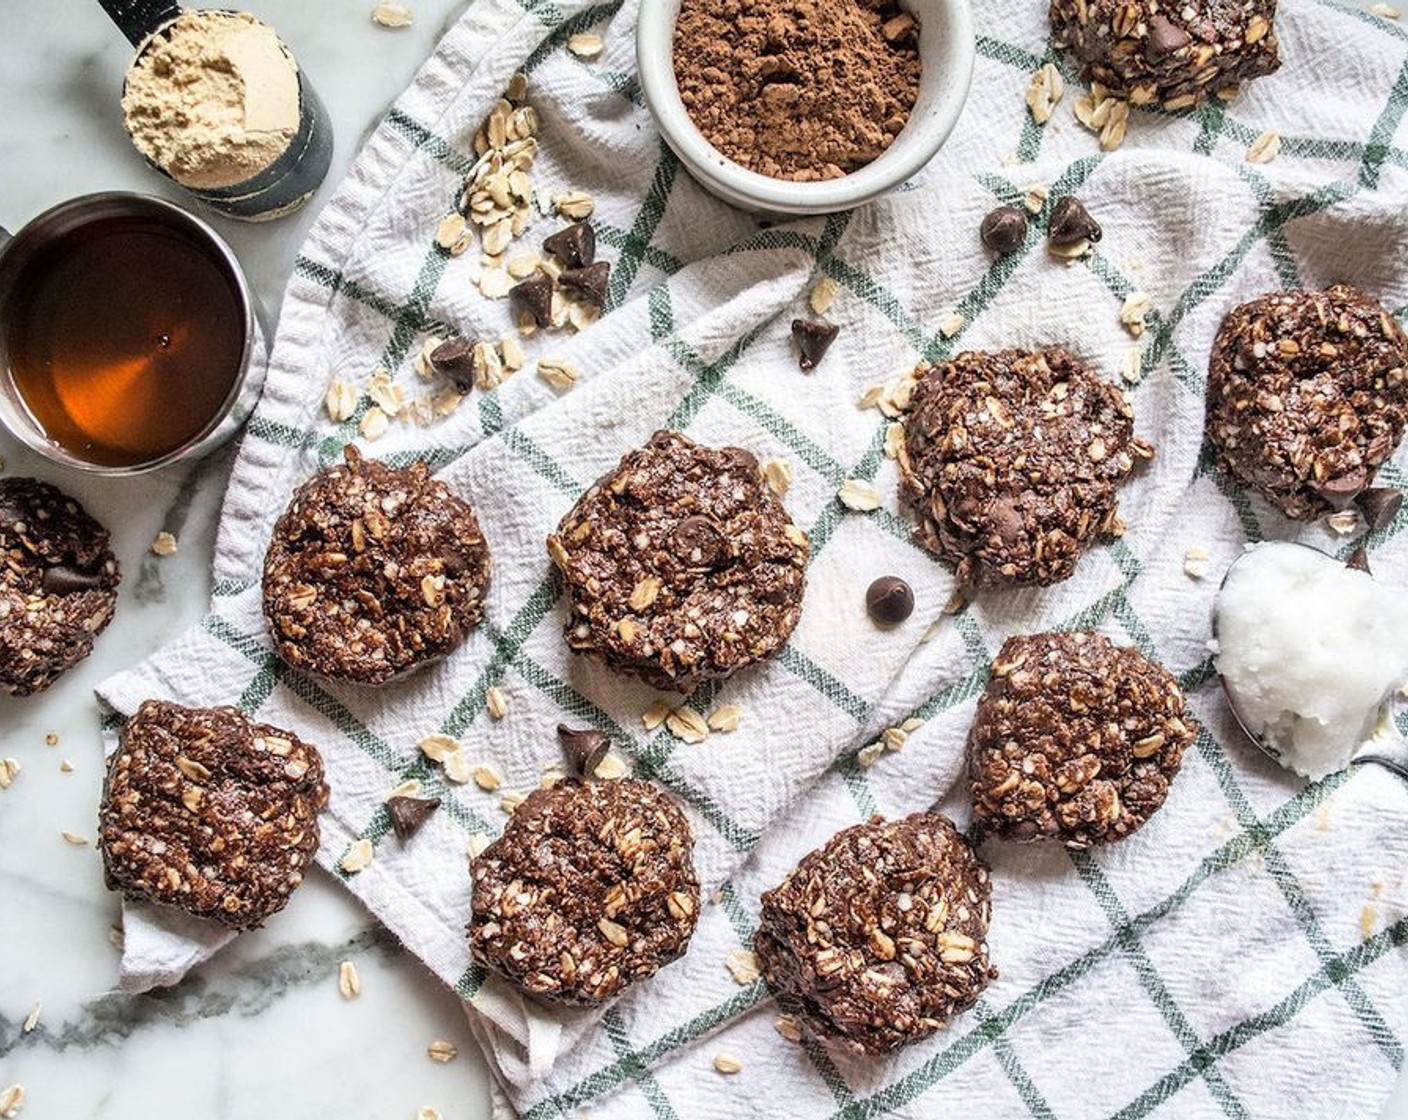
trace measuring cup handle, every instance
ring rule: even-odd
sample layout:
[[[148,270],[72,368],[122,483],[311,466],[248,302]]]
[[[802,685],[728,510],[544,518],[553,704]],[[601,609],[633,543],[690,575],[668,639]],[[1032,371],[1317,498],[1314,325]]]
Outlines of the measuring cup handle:
[[[0,226],[0,254],[4,251],[9,242],[13,240],[13,236],[2,226]]]
[[[181,6],[173,0],[98,0],[102,7],[132,45],[136,46],[161,25],[179,15]]]

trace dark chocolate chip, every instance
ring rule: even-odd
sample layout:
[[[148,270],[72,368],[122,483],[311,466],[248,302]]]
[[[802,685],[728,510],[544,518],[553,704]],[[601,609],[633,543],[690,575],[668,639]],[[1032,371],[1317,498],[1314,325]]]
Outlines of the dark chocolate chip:
[[[593,227],[586,221],[575,223],[547,237],[543,244],[544,250],[555,256],[571,270],[590,266],[595,260],[596,239]]]
[[[603,307],[607,297],[608,284],[611,266],[608,262],[602,261],[582,268],[565,271],[558,277],[559,284],[585,301],[599,308]]]
[[[1346,560],[1346,567],[1366,573],[1371,574],[1367,550],[1361,545],[1355,548]]]
[[[911,617],[915,604],[913,592],[907,582],[897,576],[885,576],[876,579],[866,591],[866,606],[871,619],[881,626],[896,626]]]
[[[1358,467],[1344,475],[1326,480],[1319,488],[1320,495],[1336,510],[1343,510],[1349,507],[1364,489],[1368,479],[1367,473],[1363,467]]]
[[[104,575],[102,571],[86,572],[70,567],[61,565],[45,569],[41,581],[42,590],[48,595],[64,595],[101,588],[104,584]]]
[[[794,319],[791,328],[792,334],[798,348],[800,368],[805,371],[813,370],[820,362],[839,333],[839,326],[821,321]]]
[[[697,515],[684,519],[675,530],[673,538],[674,549],[678,558],[688,564],[709,567],[715,566],[727,554],[727,544],[721,531],[709,517]]]
[[[1362,490],[1355,498],[1355,502],[1371,530],[1379,530],[1392,523],[1398,514],[1403,502],[1403,494],[1394,487],[1372,487]]]
[[[746,449],[737,447],[726,447],[719,450],[729,471],[744,477],[758,476],[760,468],[756,457]]]
[[[573,773],[589,779],[594,776],[597,768],[610,750],[610,739],[605,733],[594,729],[575,729],[559,724],[557,730],[559,741]]]
[[[1145,50],[1146,58],[1152,61],[1160,61],[1191,43],[1191,37],[1188,32],[1171,22],[1166,16],[1157,13],[1149,18]]]
[[[540,329],[551,325],[552,309],[553,279],[546,272],[538,270],[510,289],[509,296],[511,308],[516,312],[526,312]]]
[[[473,367],[472,354],[474,343],[468,339],[461,337],[447,340],[439,345],[430,353],[429,360],[431,367],[436,373],[450,381],[462,393],[467,393],[473,388]]]
[[[395,796],[388,799],[386,803],[393,831],[400,841],[405,842],[421,828],[441,804],[440,798],[421,798],[406,796]]]
[[[985,216],[980,227],[980,237],[983,244],[990,250],[1003,255],[1012,253],[1022,245],[1028,233],[1028,218],[1025,211],[1016,206],[1002,206],[993,210]]]
[[[1098,242],[1103,234],[1101,227],[1089,213],[1081,202],[1073,196],[1065,196],[1056,203],[1052,211],[1048,227],[1048,239],[1054,246],[1063,247],[1073,245],[1083,240]]]

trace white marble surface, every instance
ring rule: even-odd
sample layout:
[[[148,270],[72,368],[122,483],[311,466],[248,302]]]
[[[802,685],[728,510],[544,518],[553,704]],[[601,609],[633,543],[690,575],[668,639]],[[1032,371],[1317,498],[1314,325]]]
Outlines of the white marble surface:
[[[37,473],[76,493],[112,529],[126,574],[117,618],[90,659],[44,696],[19,702],[0,696],[0,756],[19,759],[24,771],[0,801],[0,1089],[19,1081],[29,1093],[22,1120],[154,1120],[175,1115],[227,1120],[363,1117],[411,1120],[419,1107],[435,1106],[446,1120],[474,1120],[488,1115],[486,1077],[454,998],[387,937],[361,908],[317,873],[267,929],[246,936],[177,990],[134,999],[111,993],[118,958],[108,939],[118,904],[104,889],[95,850],[66,844],[60,830],[93,836],[102,765],[91,686],[117,669],[138,660],[199,616],[207,598],[215,519],[228,465],[227,456],[190,471],[174,471],[140,485],[90,480],[38,462],[0,434],[6,473]],[[129,50],[92,0],[0,1],[0,223],[13,228],[53,203],[87,191],[120,188],[177,196],[131,150],[121,129],[117,97]],[[406,83],[464,0],[407,0],[418,18],[411,30],[387,31],[370,24],[371,0],[250,0],[247,7],[275,25],[295,50],[332,113],[338,145],[328,182],[308,210],[272,226],[249,226],[213,219],[235,248],[271,317],[304,233],[369,128]],[[357,963],[364,993],[350,1004],[339,997],[335,974],[343,958]],[[453,1041],[462,1055],[444,1066],[429,1061],[424,1048],[435,1037]],[[147,550],[161,527],[177,533],[181,551],[164,561]],[[1385,1120],[1408,1120],[1407,1081],[1385,1111]],[[20,1027],[34,1002],[44,1003],[38,1027],[26,1035]]]
[[[119,907],[104,888],[97,852],[65,843],[61,829],[93,837],[102,758],[91,688],[97,681],[142,657],[200,616],[207,599],[215,520],[228,468],[227,455],[194,471],[176,470],[139,484],[88,479],[38,461],[0,435],[5,474],[37,474],[73,492],[112,530],[125,574],[117,616],[90,659],[43,696],[19,702],[0,695],[0,756],[17,758],[24,769],[0,802],[0,1090],[18,1081],[28,1090],[22,1120],[154,1120],[175,1115],[233,1120],[365,1117],[412,1120],[419,1108],[434,1105],[447,1120],[487,1117],[487,1078],[454,998],[412,958],[397,949],[364,910],[321,873],[314,874],[285,911],[172,992],[136,999],[111,994],[118,957],[108,938]],[[130,49],[93,0],[0,1],[0,224],[12,229],[65,197],[102,189],[133,189],[182,199],[138,158],[122,131],[117,98]],[[233,245],[271,318],[276,314],[298,244],[370,128],[411,77],[464,0],[408,0],[417,17],[411,29],[390,31],[370,23],[371,0],[251,0],[247,7],[273,24],[292,46],[333,115],[337,153],[327,182],[307,210],[267,227],[211,219]],[[356,962],[363,995],[349,1004],[337,992],[337,967],[343,958]],[[147,547],[163,526],[177,533],[181,551],[161,561]],[[463,1053],[444,1066],[428,1060],[425,1047],[436,1038],[450,1039]],[[43,1003],[39,1026],[25,1036],[20,1027],[35,1000]]]

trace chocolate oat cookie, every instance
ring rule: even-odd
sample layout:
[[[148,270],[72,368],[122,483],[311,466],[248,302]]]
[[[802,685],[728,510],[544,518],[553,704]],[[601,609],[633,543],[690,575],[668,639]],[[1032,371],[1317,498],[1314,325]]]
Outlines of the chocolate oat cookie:
[[[501,836],[473,861],[473,908],[468,930],[473,957],[526,992],[553,1002],[587,1006],[600,1004],[684,954],[698,915],[699,887],[692,860],[693,836],[687,819],[670,797],[648,782],[634,779],[583,782],[567,779],[531,793],[512,814]]]
[[[1215,451],[1218,466],[1242,485],[1258,493],[1291,517],[1308,520],[1348,505],[1372,484],[1375,472],[1394,453],[1408,421],[1408,336],[1374,299],[1349,286],[1334,286],[1325,291],[1290,291],[1266,295],[1233,309],[1223,321],[1212,350],[1207,387],[1206,434]]]
[[[114,615],[120,571],[109,545],[109,534],[77,502],[53,486],[32,478],[0,478],[0,688],[12,695],[25,696],[48,688],[59,676],[91,653],[94,639],[109,623]]]
[[[482,617],[490,564],[487,546],[471,507],[432,477],[423,462],[400,468],[364,458],[349,444],[344,463],[324,469],[300,487],[276,525],[264,566],[263,606],[279,656],[292,667],[336,681],[377,686],[449,654]]]
[[[564,633],[572,650],[597,653],[614,669],[636,675],[656,687],[688,693],[705,679],[721,678],[778,650],[789,637],[800,615],[809,549],[807,539],[763,480],[755,457],[741,448],[706,448],[675,432],[660,431],[643,448],[630,452],[580,499],[547,542],[549,554],[565,578],[573,608]]]
[[[1121,389],[1101,379],[1067,351],[1054,347],[1039,351],[963,352],[942,366],[924,369],[903,422],[905,437],[900,449],[901,495],[919,514],[918,541],[956,566],[959,582],[975,586],[1046,585],[1069,578],[1081,554],[1099,539],[1121,535],[1114,488],[1130,473],[1136,459],[1153,457],[1152,446],[1133,436],[1132,411]]]
[[[976,819],[1008,840],[1057,839],[1074,850],[1120,839],[1139,829],[1163,803],[1196,731],[1181,690],[1169,672],[1132,647],[1117,647],[1102,636],[1088,632],[1060,632],[1008,638],[993,663],[991,678],[981,698],[967,742],[967,763]]]
[[[235,708],[193,709],[162,701],[146,701],[124,727],[118,747],[111,755],[99,814],[99,843],[108,887],[132,899],[150,900],[242,930],[257,927],[285,906],[317,851],[319,840],[318,812],[326,803],[328,795],[320,753],[288,731],[253,722]]]
[[[1049,14],[1055,46],[1067,49],[1081,62],[1083,77],[1135,105],[1161,104],[1164,109],[1175,110],[1195,106],[1214,94],[1225,100],[1235,95],[1242,83],[1274,72],[1281,66],[1274,24],[1277,0],[1206,0],[1181,6],[1152,0],[1051,0]]]
[[[841,1040],[855,1050],[880,1054],[928,1037],[974,1003],[996,973],[989,963],[986,944],[991,892],[988,869],[947,819],[937,814],[920,813],[889,823],[879,816],[843,831],[805,857],[780,885],[762,896],[761,922],[753,943],[763,975],[785,1009],[797,1013],[815,1034]]]

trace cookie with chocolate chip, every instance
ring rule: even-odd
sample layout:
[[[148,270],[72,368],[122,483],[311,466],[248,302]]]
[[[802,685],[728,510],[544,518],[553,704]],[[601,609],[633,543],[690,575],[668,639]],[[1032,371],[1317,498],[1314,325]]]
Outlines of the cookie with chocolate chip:
[[[1019,841],[1054,839],[1075,850],[1118,840],[1138,830],[1163,803],[1196,731],[1178,683],[1166,670],[1132,647],[1118,647],[1102,636],[1091,632],[1060,632],[1008,638],[993,663],[989,682],[979,702],[965,750],[976,821],[1004,838]]]
[[[320,753],[292,733],[252,721],[236,708],[197,709],[154,700],[145,702],[123,728],[118,748],[110,755],[99,815],[99,842],[108,887],[131,899],[160,903],[240,930],[258,927],[287,904],[319,846],[318,814],[329,798]]]
[[[883,1053],[920,1040],[947,1026],[954,1016],[971,1007],[996,973],[989,963],[987,944],[991,888],[988,869],[948,819],[935,813],[920,813],[892,822],[878,816],[834,835],[824,846],[807,854],[781,884],[762,896],[761,922],[753,944],[763,976],[785,1010],[797,1014],[810,1031],[864,1053]]]
[[[631,452],[576,503],[547,542],[550,557],[563,574],[572,603],[565,636],[572,650],[599,655],[612,669],[639,677],[656,687],[688,693],[704,680],[722,678],[777,651],[786,641],[800,617],[810,545],[763,479],[755,456],[739,447],[705,448],[674,431],[660,431],[644,447]]]
[[[1219,468],[1244,487],[1257,492],[1291,518],[1309,520],[1348,506],[1372,484],[1376,470],[1394,454],[1408,421],[1408,336],[1377,300],[1350,286],[1338,285],[1323,291],[1288,291],[1265,295],[1233,309],[1224,319],[1213,346],[1209,368],[1205,429]]]
[[[18,697],[46,690],[57,678],[91,653],[95,637],[107,627],[115,611],[120,572],[107,532],[76,501],[52,485],[33,478],[0,478],[0,689]]]
[[[263,608],[278,655],[292,667],[328,680],[378,686],[450,654],[482,618],[490,567],[489,552],[472,508],[418,462],[404,468],[364,458],[349,444],[344,463],[324,469],[300,487],[276,525],[264,567]]]
[[[1084,79],[1137,106],[1158,104],[1168,111],[1192,107],[1215,95],[1226,101],[1235,95],[1244,82],[1275,72],[1281,66],[1275,28],[1276,0],[1210,0],[1194,5],[1160,3],[1156,0],[1051,0],[1049,13],[1054,45],[1067,50],[1080,62]]]
[[[921,366],[903,423],[904,437],[899,456],[902,496],[920,518],[916,536],[925,547],[956,566],[959,583],[979,587],[1052,584],[1070,577],[1080,556],[1097,541],[1121,535],[1124,527],[1117,515],[1116,487],[1140,460],[1153,457],[1153,447],[1133,435],[1132,410],[1122,390],[1099,377],[1064,349],[1054,347],[1038,351],[964,352],[938,367]]]
[[[692,859],[693,837],[687,818],[669,796],[649,782],[633,779],[583,782],[569,778],[530,793],[512,814],[502,834],[472,862],[473,898],[468,934],[474,958],[527,993],[553,1003],[596,1006],[683,955],[693,933],[699,910],[699,886]]]

